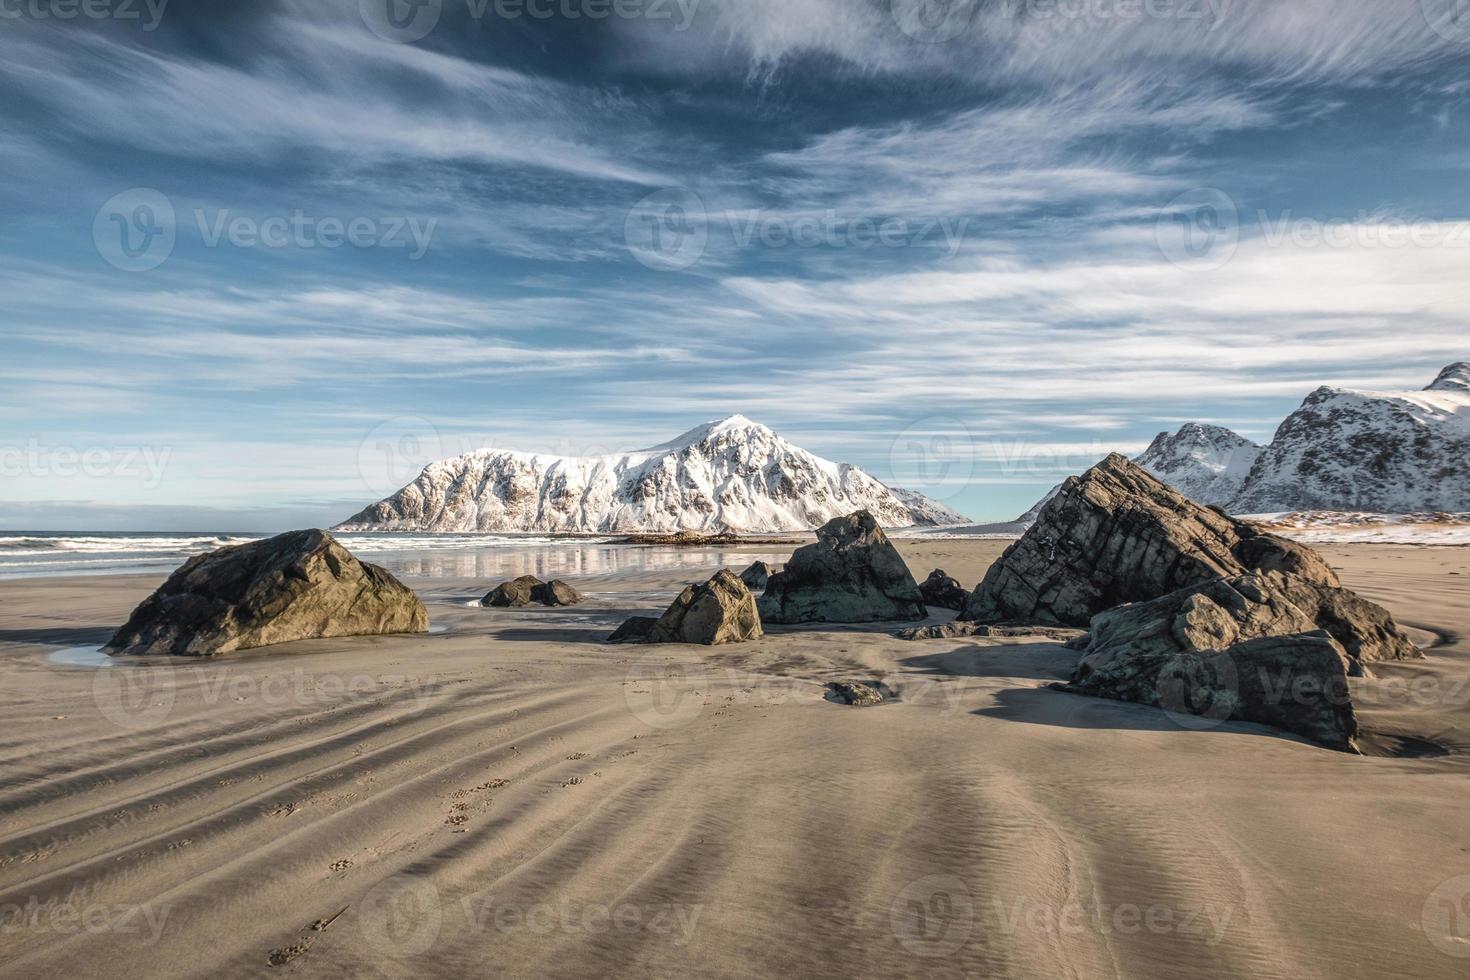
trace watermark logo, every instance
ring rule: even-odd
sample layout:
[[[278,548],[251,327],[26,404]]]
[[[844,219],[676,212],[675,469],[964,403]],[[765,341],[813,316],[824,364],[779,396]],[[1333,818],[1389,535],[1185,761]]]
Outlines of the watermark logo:
[[[372,32],[385,40],[396,43],[414,43],[426,37],[437,27],[443,11],[443,0],[359,0],[359,11],[364,23]]]
[[[431,949],[439,937],[443,921],[443,912],[439,891],[429,879],[413,875],[399,875],[382,882],[369,891],[362,901],[358,921],[360,933],[370,946],[382,953],[394,956],[418,956]]]
[[[694,721],[702,712],[708,695],[710,679],[702,666],[696,663],[642,662],[631,667],[623,686],[625,702],[633,715],[640,721],[653,728],[668,729],[681,727]]]
[[[644,197],[629,213],[625,221],[625,241],[637,260],[651,270],[670,272],[686,270],[700,261],[707,247],[709,232],[708,214],[700,196],[684,188],[666,188]]]
[[[162,483],[172,452],[172,447],[94,447],[47,446],[34,439],[23,445],[0,445],[0,476],[11,478],[32,477],[42,479],[77,479],[138,480],[146,491],[157,489]]]
[[[76,905],[70,902],[45,903],[33,895],[25,904],[12,903],[0,904],[0,936],[30,935],[35,936],[68,937],[80,935],[104,935],[129,936],[129,943],[155,947],[161,939],[174,907],[170,905]]]
[[[1434,33],[1451,42],[1462,44],[1470,44],[1470,0],[1420,0],[1420,8],[1426,22]]]
[[[936,500],[948,500],[960,494],[973,480],[977,464],[977,450],[975,440],[965,423],[957,417],[933,416],[912,424],[896,437],[890,448],[889,469],[896,482]]]
[[[173,709],[177,696],[177,677],[171,665],[134,666],[120,660],[119,665],[96,670],[93,674],[93,700],[102,715],[119,728],[128,731],[140,731],[156,728],[167,720]]]
[[[94,218],[93,239],[98,254],[107,262],[122,271],[133,273],[147,272],[159,267],[172,255],[177,239],[177,220],[172,202],[161,192],[147,188],[133,188],[114,196],[101,207]]]
[[[981,5],[980,0],[891,0],[891,15],[902,33],[917,41],[935,44],[950,42],[969,30],[974,23]]]
[[[358,449],[358,469],[365,486],[380,497],[388,497],[402,489],[418,477],[428,465],[446,458],[444,443],[435,425],[426,419],[414,417],[399,417],[380,424],[365,437]]]
[[[1436,949],[1447,956],[1460,959],[1470,959],[1470,875],[1462,875],[1443,883],[1430,895],[1423,908],[1421,920],[1425,935]]]
[[[909,884],[896,898],[890,908],[890,924],[894,935],[909,953],[922,958],[938,958],[950,956],[962,949],[969,940],[974,928],[975,911],[972,896],[965,882],[954,876],[939,875],[924,878]]]
[[[288,214],[261,218],[234,214],[229,208],[211,212],[197,208],[192,215],[205,248],[215,249],[224,244],[243,249],[336,249],[346,246],[362,250],[373,248],[406,250],[408,261],[419,261],[428,251],[438,224],[438,218],[421,219],[413,216],[315,216],[298,209]]]
[[[1169,262],[1187,271],[1198,272],[1217,270],[1228,264],[1235,255],[1240,243],[1240,215],[1235,201],[1223,191],[1211,188],[1200,188],[1178,195],[1164,210],[1157,220],[1155,234],[1159,250]]]

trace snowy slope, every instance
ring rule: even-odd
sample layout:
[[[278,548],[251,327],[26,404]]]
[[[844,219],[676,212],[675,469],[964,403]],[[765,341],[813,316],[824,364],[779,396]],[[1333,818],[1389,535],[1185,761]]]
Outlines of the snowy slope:
[[[915,491],[901,488],[890,488],[892,492],[911,512],[914,526],[933,527],[946,527],[964,525],[971,523],[970,519],[944,504]]]
[[[1238,493],[1264,448],[1226,428],[1199,423],[1188,423],[1175,433],[1161,433],[1146,452],[1135,460],[1156,477],[1191,499],[1207,505],[1222,506],[1229,504]]]
[[[895,528],[964,518],[920,495],[902,496],[854,466],[830,462],[796,447],[766,427],[736,416],[697,428],[662,446],[618,456],[566,457],[486,450],[432,464],[410,486],[343,523],[339,531],[380,531],[602,533],[689,531],[755,533],[807,530],[843,514],[867,508],[882,525]]]
[[[1410,392],[1371,392],[1325,387],[1313,393],[1280,427],[1272,444],[1261,455],[1230,508],[1239,514],[1308,510],[1358,511],[1379,513],[1454,512],[1470,511],[1470,363],[1451,364],[1428,389]]]

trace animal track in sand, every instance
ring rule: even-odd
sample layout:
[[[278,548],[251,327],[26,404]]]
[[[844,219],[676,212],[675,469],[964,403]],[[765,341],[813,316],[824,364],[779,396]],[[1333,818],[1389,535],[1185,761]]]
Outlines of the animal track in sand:
[[[334,862],[329,869],[335,872],[345,871],[353,866],[353,860],[344,858]]]
[[[581,761],[590,758],[589,753],[577,752],[566,757],[567,761]]]

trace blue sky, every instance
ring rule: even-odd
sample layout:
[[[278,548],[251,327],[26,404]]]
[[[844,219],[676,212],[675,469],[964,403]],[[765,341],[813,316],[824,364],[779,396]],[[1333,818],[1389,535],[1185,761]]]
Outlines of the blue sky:
[[[424,0],[258,0],[252,3],[105,0],[67,21],[65,0],[0,0],[0,311],[0,528],[268,530],[338,521],[409,480],[423,461],[485,446],[580,454],[655,445],[703,421],[742,412],[811,450],[941,498],[977,519],[1013,518],[1063,475],[1191,419],[1218,422],[1261,441],[1317,385],[1422,388],[1445,363],[1470,358],[1470,210],[1464,177],[1470,158],[1470,14],[1458,0],[664,0]]]

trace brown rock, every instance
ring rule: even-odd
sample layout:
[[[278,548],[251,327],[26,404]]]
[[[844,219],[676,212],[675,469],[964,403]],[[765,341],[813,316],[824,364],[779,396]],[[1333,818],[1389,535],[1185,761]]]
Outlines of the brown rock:
[[[763,590],[767,587],[770,578],[774,573],[772,566],[763,561],[756,561],[740,574],[740,578],[752,592]]]
[[[658,621],[637,617],[624,623],[608,642],[613,643],[669,643],[715,645],[743,642],[760,638],[763,632],[754,597],[739,577],[727,569],[719,572],[705,584],[687,587]]]
[[[381,567],[360,562],[325,531],[306,530],[223,549],[191,559],[135,610],[128,622],[104,648],[112,655],[167,655],[205,657],[304,639],[427,632],[428,614],[414,593]]]
[[[831,683],[826,686],[827,692],[827,699],[836,703],[859,707],[876,705],[883,703],[884,699],[881,693],[875,688],[865,684],[857,683]]]
[[[585,597],[577,590],[566,582],[558,580],[534,586],[531,595],[532,601],[550,607],[564,607],[577,605],[585,601]]]
[[[535,576],[527,575],[499,585],[481,600],[481,605],[485,607],[508,608],[519,608],[528,606],[538,601],[535,597],[537,589],[542,589],[547,585]]]

